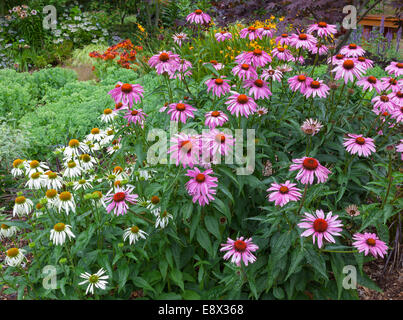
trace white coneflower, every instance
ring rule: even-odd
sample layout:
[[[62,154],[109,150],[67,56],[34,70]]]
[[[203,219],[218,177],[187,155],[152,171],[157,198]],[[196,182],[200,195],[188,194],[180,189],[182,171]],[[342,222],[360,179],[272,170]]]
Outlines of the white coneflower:
[[[91,200],[93,204],[97,207],[106,207],[106,205],[104,201],[104,195],[99,191],[96,191],[92,192],[92,194],[93,198]]]
[[[73,139],[69,141],[68,145],[64,150],[64,154],[65,158],[70,159],[71,159],[78,156],[82,153],[88,153],[89,151],[89,147],[85,143],[81,142],[76,139]]]
[[[286,64],[282,64],[284,65],[279,66],[278,65],[276,69],[282,72],[282,73],[289,72],[293,70],[291,66]]]
[[[44,181],[44,185],[45,183],[46,188],[51,189],[59,190],[62,188],[63,184],[63,180],[56,172],[48,171],[43,175]]]
[[[48,208],[53,208],[51,207],[57,208],[59,203],[58,195],[58,191],[55,189],[48,189],[45,194],[46,195],[47,203]]]
[[[49,168],[44,162],[40,162],[36,160],[31,160],[33,161],[26,161],[23,163],[26,169],[26,174],[30,177],[32,173],[39,172],[43,173],[44,171],[49,170]]]
[[[9,238],[15,235],[19,230],[17,227],[13,226],[9,226],[5,224],[1,224],[0,229],[0,239],[5,238]]]
[[[106,136],[106,133],[101,130],[98,128],[94,128],[90,131],[92,132],[86,136],[86,139],[94,143],[95,142],[99,142],[103,140]]]
[[[305,134],[312,135],[312,136],[319,132],[320,130],[323,126],[318,120],[314,119],[306,119],[303,123],[301,127],[301,129]]]
[[[99,143],[103,146],[108,145],[114,140],[115,132],[112,128],[106,128],[105,131],[106,135],[102,141]]]
[[[256,114],[260,117],[268,113],[268,109],[264,107],[260,107],[256,109]]]
[[[147,233],[140,229],[136,226],[132,226],[131,228],[127,228],[124,233],[123,238],[125,242],[127,238],[129,238],[129,242],[130,246],[133,242],[133,244],[141,238],[146,239]]]
[[[113,146],[109,146],[107,149],[107,153],[110,155],[114,153],[119,150],[120,150],[121,146],[119,143],[114,144]]]
[[[65,164],[65,170],[62,177],[71,178],[69,179],[79,177],[81,174],[82,170],[75,161],[71,160]]]
[[[156,225],[155,223],[155,228],[161,227],[159,228],[164,228],[168,225],[169,221],[169,219],[173,219],[173,216],[170,214],[165,210],[157,216]]]
[[[19,266],[25,257],[24,255],[25,251],[26,250],[15,248],[11,248],[6,251],[5,263],[9,266],[14,267],[15,267]]]
[[[106,108],[101,116],[101,121],[106,123],[113,122],[117,115],[118,115],[117,112],[109,108]]]
[[[18,196],[15,200],[15,204],[13,210],[13,216],[18,215],[16,216],[28,215],[31,211],[33,207],[33,202],[23,196]]]
[[[103,290],[105,290],[108,281],[104,281],[110,277],[107,275],[103,275],[106,271],[101,268],[96,274],[92,274],[92,275],[87,272],[80,274],[80,278],[87,279],[79,283],[79,285],[83,285],[88,283],[88,284],[86,291],[86,295],[90,290],[91,294],[94,294],[94,287],[99,288]]]
[[[161,211],[161,209],[159,205],[158,205],[160,202],[160,198],[157,196],[152,196],[151,200],[149,201],[147,201],[147,209],[149,209],[151,213],[155,215],[155,216],[159,216]]]
[[[93,157],[88,154],[82,154],[81,156],[80,154],[79,161],[80,165],[83,170],[86,171],[93,169],[94,165],[98,164],[97,163],[94,157]]]
[[[65,192],[60,193],[57,206],[60,213],[61,209],[63,209],[66,213],[66,215],[68,215],[70,210],[74,212],[75,212],[75,204],[74,199],[71,193],[67,191],[63,191]]]
[[[11,170],[11,174],[15,177],[19,176],[24,175],[25,171],[24,161],[25,162],[27,161],[25,160],[17,159],[13,161],[13,167]]]
[[[76,191],[80,189],[86,190],[88,189],[92,189],[91,181],[89,180],[84,179],[80,179],[80,180],[74,182],[73,190]]]
[[[123,168],[119,166],[115,166],[111,174],[116,176],[116,180],[127,180],[129,179],[129,175],[125,172]]]
[[[345,210],[350,216],[354,217],[360,215],[360,212],[358,208],[355,204],[352,204],[345,208]]]
[[[30,189],[41,189],[41,187],[45,185],[45,181],[43,177],[41,172],[35,172],[31,174],[29,179],[26,183],[25,186]]]
[[[92,153],[95,151],[98,151],[102,149],[102,144],[101,146],[102,141],[100,142],[95,142],[91,141],[86,138],[84,141],[84,143],[88,145],[89,148]]]
[[[272,79],[272,80],[280,82],[283,76],[283,74],[280,70],[276,69],[274,69],[270,66],[266,69],[264,69],[261,76],[263,80],[265,80]]]
[[[75,238],[75,236],[72,232],[71,230],[71,226],[60,222],[56,224],[55,224],[53,228],[50,232],[50,240],[56,245],[63,245],[66,240],[66,234],[68,237],[70,241],[72,239],[70,238]]]

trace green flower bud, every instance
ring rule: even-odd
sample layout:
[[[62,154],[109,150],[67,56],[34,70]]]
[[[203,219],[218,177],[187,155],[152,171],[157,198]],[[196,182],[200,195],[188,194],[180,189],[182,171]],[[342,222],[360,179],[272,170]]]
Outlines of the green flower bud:
[[[34,248],[36,246],[35,242],[31,242],[30,244],[29,242],[29,246],[30,248]]]
[[[65,258],[61,258],[59,261],[60,264],[66,264],[67,263],[67,259]]]
[[[118,243],[118,247],[121,248],[124,246],[124,243]]]

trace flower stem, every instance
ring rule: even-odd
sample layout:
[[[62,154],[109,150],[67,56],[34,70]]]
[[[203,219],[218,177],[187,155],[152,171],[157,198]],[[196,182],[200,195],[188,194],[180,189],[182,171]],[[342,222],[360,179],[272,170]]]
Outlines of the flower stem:
[[[383,209],[387,201],[390,191],[393,179],[392,174],[392,156],[390,152],[389,155],[389,159],[388,176],[388,185],[386,194],[382,204],[381,209]]]
[[[301,210],[305,200],[308,187],[308,184],[305,184],[304,192],[302,197],[300,205],[297,212],[297,216],[298,216]]]

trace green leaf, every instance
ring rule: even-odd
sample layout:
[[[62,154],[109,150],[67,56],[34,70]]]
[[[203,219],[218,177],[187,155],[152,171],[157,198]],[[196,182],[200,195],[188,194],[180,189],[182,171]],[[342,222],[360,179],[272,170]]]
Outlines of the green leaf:
[[[321,255],[321,254],[316,251],[312,249],[307,249],[305,252],[305,257],[307,260],[309,265],[313,267],[314,269],[320,273],[320,275],[327,280],[329,280],[327,275],[326,268],[326,263],[324,259]]]
[[[156,293],[154,289],[155,288],[152,288],[150,284],[144,279],[140,277],[134,277],[132,280],[134,284],[135,285],[140,288],[143,289],[144,289],[154,292],[152,293]]]
[[[273,288],[273,295],[278,299],[284,299],[285,295],[284,290],[280,287],[277,287]]]
[[[122,262],[118,268],[118,278],[119,288],[118,292],[120,292],[124,287],[127,281],[129,274],[130,271],[128,265],[124,262],[123,264]]]
[[[197,240],[202,247],[210,254],[213,255],[213,253],[212,244],[208,234],[203,228],[198,228],[196,232],[196,236]]]
[[[207,230],[211,233],[219,240],[221,240],[221,235],[219,229],[219,225],[218,220],[216,217],[208,215],[207,214],[204,218],[204,220]]]
[[[291,258],[291,262],[289,270],[285,279],[286,280],[292,275],[300,264],[304,257],[304,252],[300,249],[292,251]]]
[[[183,299],[186,300],[199,300],[201,299],[200,295],[196,292],[192,290],[185,290],[183,294],[182,295]]]
[[[183,292],[184,290],[184,284],[182,274],[179,269],[172,269],[170,273],[170,277],[174,282],[176,284],[180,287]]]

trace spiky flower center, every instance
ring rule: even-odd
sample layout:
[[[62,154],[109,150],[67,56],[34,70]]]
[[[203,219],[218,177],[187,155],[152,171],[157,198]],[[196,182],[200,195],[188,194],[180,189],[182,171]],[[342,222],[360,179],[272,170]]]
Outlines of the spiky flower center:
[[[90,283],[94,284],[98,283],[99,277],[96,275],[94,274],[90,276],[88,280]]]
[[[69,146],[70,148],[74,148],[78,147],[80,143],[79,142],[77,139],[71,139],[69,142]]]
[[[401,68],[403,68],[403,63],[398,63],[397,62],[396,67]]]
[[[108,136],[110,136],[114,134],[114,131],[112,130],[108,130],[107,133]]]
[[[279,190],[280,193],[283,194],[287,194],[289,192],[289,188],[286,186],[281,186]]]
[[[176,106],[176,110],[177,110],[181,112],[185,110],[186,109],[185,104],[181,103],[178,103]]]
[[[118,192],[114,194],[113,199],[115,202],[119,202],[124,201],[126,196],[125,192]]]
[[[242,64],[241,67],[243,70],[249,70],[249,67],[251,67],[247,64]]]
[[[358,57],[358,61],[361,62],[365,62],[366,60],[366,58],[364,57]]]
[[[264,83],[261,79],[258,79],[254,81],[255,86],[259,87],[259,88],[263,87]]]
[[[337,60],[340,60],[344,58],[344,55],[342,54],[337,54],[336,57]]]
[[[284,52],[285,50],[285,48],[281,48],[283,47],[276,49],[280,52]]]
[[[389,81],[390,84],[392,85],[396,85],[397,84],[397,80],[393,78],[392,77]]]
[[[161,218],[162,216],[163,218],[167,217],[168,213],[165,209],[161,214]]]
[[[353,60],[345,60],[343,63],[343,68],[349,70],[353,69],[354,68],[354,64]]]
[[[388,102],[389,101],[389,97],[385,95],[382,95],[380,98],[381,101],[384,102]]]
[[[299,35],[299,39],[302,40],[307,40],[307,38],[308,38],[306,34],[302,33],[300,34]]]
[[[6,253],[9,258],[13,258],[17,256],[18,256],[19,252],[19,249],[17,248],[10,248]]]
[[[356,49],[357,49],[357,45],[354,43],[350,43],[352,44],[349,44],[348,48],[353,50]]]
[[[374,76],[369,76],[367,80],[369,83],[374,84],[378,81],[377,80]]]
[[[399,98],[403,98],[403,92],[399,91],[398,92],[397,91],[395,95]]]
[[[8,228],[9,230],[9,226],[5,224],[2,224],[1,227],[1,229],[7,230]]]
[[[247,246],[246,242],[241,240],[238,240],[234,242],[234,247],[237,252],[245,252],[245,251],[247,247]]]
[[[119,166],[117,166],[113,169],[113,173],[117,173],[116,174],[123,172],[123,168]]]
[[[160,54],[159,59],[160,61],[165,62],[169,60],[169,54],[164,52]]]
[[[248,26],[248,31],[251,32],[257,31],[256,30],[256,28],[252,26],[250,26],[249,28]]]
[[[39,167],[39,162],[36,160],[32,160],[34,161],[31,161],[29,165],[30,165],[30,168],[34,169],[38,167]]]
[[[41,203],[37,203],[35,207],[36,207],[37,210],[39,210],[43,208],[43,205]]]
[[[248,97],[244,94],[240,94],[237,98],[237,102],[241,104],[246,104],[248,101]]]
[[[198,183],[203,183],[205,180],[205,175],[201,173],[200,173],[196,175],[196,178],[195,178]]]
[[[63,223],[58,223],[54,225],[54,230],[58,232],[61,232],[65,230],[65,224]]]
[[[215,80],[215,84],[218,85],[222,85],[224,81],[222,80],[224,79],[218,78],[216,79]]]
[[[262,50],[258,49],[254,49],[253,54],[253,55],[257,56],[261,56],[262,54]]]
[[[136,110],[132,110],[131,113],[132,116],[136,116],[139,112]]]
[[[314,89],[316,89],[320,88],[320,82],[315,80],[311,82],[310,87]]]
[[[74,161],[69,161],[71,162],[68,162],[67,166],[69,166],[67,167],[71,169],[76,167],[76,163]]]
[[[51,173],[47,174],[48,178],[51,179],[56,179],[57,177],[57,173],[53,172],[49,172]]]
[[[159,197],[157,196],[152,196],[151,201],[151,203],[155,205],[159,203],[160,201]]]
[[[214,65],[217,65],[219,63],[215,60],[211,60],[210,63]]]
[[[46,197],[50,199],[55,198],[57,194],[57,191],[54,189],[50,189],[46,191]]]
[[[84,162],[86,163],[90,162],[91,158],[88,154],[82,154],[81,156],[80,154],[80,159]]]
[[[199,9],[197,9],[196,11],[195,9],[195,14],[200,15],[204,12],[203,11]]]
[[[84,185],[87,181],[85,179],[81,179],[77,182],[81,185]]]
[[[355,140],[356,143],[360,145],[364,145],[365,143],[365,139],[362,137],[357,137]]]
[[[138,233],[140,229],[136,226],[132,226],[131,228],[131,232],[137,234]]]
[[[319,218],[315,220],[313,224],[313,227],[316,232],[325,232],[327,230],[328,226],[328,224],[326,220]]]
[[[326,28],[327,27],[327,23],[326,22],[322,22],[322,21],[318,23],[318,27],[322,28]]]
[[[117,180],[115,182],[114,180],[114,185],[115,187],[119,187],[121,185],[121,181]]]
[[[306,76],[304,75],[299,75],[297,79],[298,79],[299,82],[305,82],[306,80]]]
[[[124,103],[120,102],[116,104],[115,105],[115,109],[119,109],[124,105],[122,104]]]
[[[113,112],[112,109],[108,108],[106,109],[105,109],[103,113],[106,115],[108,115],[112,113]]]
[[[20,196],[16,198],[15,201],[16,204],[21,204],[25,203],[26,199],[24,196]]]
[[[126,83],[121,86],[121,91],[127,94],[131,92],[132,92],[133,88],[131,84]]]
[[[181,150],[182,149],[184,149],[185,152],[190,152],[192,148],[192,144],[190,140],[185,140],[180,143]]]
[[[366,243],[370,246],[375,246],[376,244],[376,240],[372,238],[368,238],[366,241]]]
[[[36,172],[32,174],[31,175],[31,179],[39,179],[41,174],[40,172]]]
[[[211,114],[211,116],[216,117],[217,117],[221,114],[220,113],[219,111],[213,111]]]
[[[225,135],[221,133],[219,135],[218,133],[215,137],[216,142],[220,143],[224,143],[226,139]]]
[[[59,196],[59,199],[62,201],[70,201],[72,198],[72,196],[70,192],[66,191],[62,192],[61,192]]]
[[[16,168],[20,166],[23,162],[23,160],[19,159],[17,159],[13,161],[13,167]]]
[[[313,158],[305,158],[303,162],[303,167],[308,170],[315,170],[318,166],[319,164],[317,160]]]
[[[288,36],[288,34],[281,34],[282,39],[283,38],[287,38]]]
[[[99,199],[103,198],[102,197],[102,192],[98,191],[94,191],[92,194],[92,195],[97,197]]]

